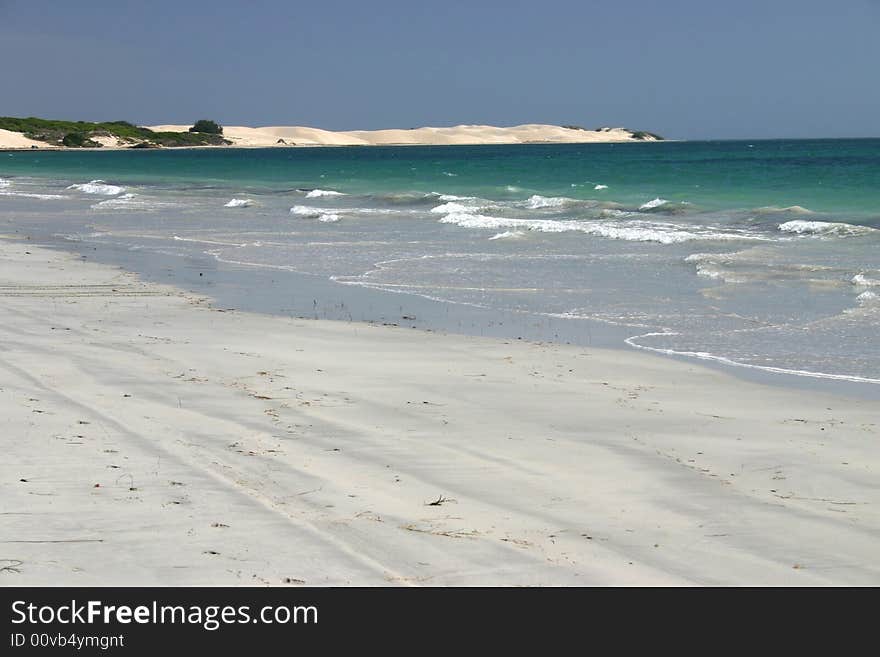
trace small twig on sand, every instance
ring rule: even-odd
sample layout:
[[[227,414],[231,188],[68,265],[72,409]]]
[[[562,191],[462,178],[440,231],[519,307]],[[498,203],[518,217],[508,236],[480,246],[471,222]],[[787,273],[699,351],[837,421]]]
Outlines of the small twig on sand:
[[[430,506],[440,506],[448,502],[454,502],[455,500],[447,498],[442,495],[440,495],[437,500],[430,502],[424,504]]]
[[[15,559],[1,559],[0,563],[6,562],[8,564],[4,566],[0,566],[0,573],[4,573],[6,572],[11,573],[20,574],[19,567],[23,565],[23,561]]]

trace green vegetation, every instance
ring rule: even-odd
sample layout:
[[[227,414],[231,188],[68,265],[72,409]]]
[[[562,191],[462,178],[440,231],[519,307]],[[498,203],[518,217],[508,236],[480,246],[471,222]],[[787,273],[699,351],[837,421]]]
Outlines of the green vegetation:
[[[586,131],[586,128],[583,127],[578,125],[563,125],[562,128],[571,130]]]
[[[651,132],[643,131],[630,131],[633,139],[640,140],[652,139],[660,141],[665,139],[663,137]]]
[[[85,132],[72,132],[65,135],[62,140],[62,144],[67,147],[102,147],[101,143],[91,140]]]
[[[219,135],[223,133],[223,127],[211,120],[201,119],[196,122],[188,131],[192,133],[203,133]]]
[[[212,145],[226,145],[230,142],[222,138],[221,133],[201,132],[156,132],[125,121],[99,122],[90,122],[54,120],[35,118],[0,117],[0,129],[24,133],[26,137],[51,144],[60,144],[71,147],[100,147],[99,143],[90,138],[97,136],[112,136],[132,145],[145,143],[159,146],[174,147]]]

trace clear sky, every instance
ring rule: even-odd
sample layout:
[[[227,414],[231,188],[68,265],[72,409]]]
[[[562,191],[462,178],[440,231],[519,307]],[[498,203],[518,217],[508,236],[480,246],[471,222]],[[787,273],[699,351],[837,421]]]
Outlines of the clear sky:
[[[0,0],[0,115],[131,121],[143,124],[186,123],[202,117],[233,125],[309,125],[332,129],[364,129],[431,125],[544,123],[623,126],[653,131],[674,138],[722,138],[880,136],[880,0],[603,0],[447,0],[443,2],[412,0],[213,0]]]

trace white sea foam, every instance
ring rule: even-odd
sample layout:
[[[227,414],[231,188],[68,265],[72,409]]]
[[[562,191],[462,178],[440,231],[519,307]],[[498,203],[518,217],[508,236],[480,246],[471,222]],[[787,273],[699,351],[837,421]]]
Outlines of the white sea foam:
[[[498,233],[493,236],[488,239],[490,240],[495,240],[520,239],[526,236],[526,232],[519,230],[513,230],[511,231],[506,231]]]
[[[681,226],[677,224],[639,220],[620,222],[596,221],[566,221],[542,219],[523,219],[489,216],[466,212],[452,212],[441,218],[439,222],[457,225],[465,228],[488,229],[519,229],[548,233],[579,232],[611,239],[669,244],[698,240],[761,240],[761,236],[740,232],[720,232],[715,230]]]
[[[863,273],[859,273],[854,276],[851,280],[852,284],[859,286],[867,287],[871,287],[880,286],[880,279],[875,278],[871,278],[867,276]]]
[[[152,211],[164,208],[177,207],[177,203],[146,198],[132,193],[126,193],[114,198],[109,199],[90,205],[93,210],[115,210],[138,211]]]
[[[878,231],[870,227],[850,224],[841,222],[833,222],[798,220],[792,220],[779,225],[778,229],[783,232],[801,235],[846,237],[864,235]]]
[[[552,208],[558,208],[578,202],[574,199],[563,197],[546,197],[539,195],[533,195],[525,202],[525,206],[531,209]]]
[[[743,282],[743,278],[735,276],[724,270],[724,265],[729,264],[731,257],[738,255],[735,253],[697,253],[689,255],[685,258],[685,262],[694,264],[696,269],[696,274],[699,276],[728,283],[736,283]]]
[[[870,291],[865,291],[858,295],[856,298],[860,305],[864,305],[880,303],[880,296],[876,292]]]
[[[291,214],[308,218],[316,218],[327,211],[308,206],[297,205],[290,208],[290,212]]]
[[[450,172],[444,171],[443,170],[443,175],[450,177],[457,177],[458,175],[458,174]]]
[[[298,205],[289,209],[291,214],[305,218],[317,219],[322,222],[329,223],[339,222],[341,218],[338,213],[343,211],[332,209],[320,208]]]
[[[74,189],[87,194],[92,194],[112,196],[123,193],[125,187],[109,184],[102,180],[93,180],[87,183],[73,184],[67,187],[67,189]]]
[[[0,191],[0,196],[19,197],[46,200],[66,199],[71,197],[62,195],[52,194],[45,194],[24,192],[12,191]]]
[[[344,196],[345,194],[340,192],[331,190],[313,189],[306,194],[306,198],[314,198],[332,196]]]
[[[175,241],[214,245],[227,246],[238,248],[243,248],[249,245],[246,243],[240,243],[212,240],[200,238],[190,238],[173,235],[172,238]]]
[[[448,194],[442,194],[438,196],[438,200],[446,202],[451,201],[473,200],[475,197],[465,197]]]
[[[605,217],[616,218],[625,218],[641,216],[636,212],[627,210],[623,210],[616,208],[603,208],[600,212],[601,216]]]
[[[639,207],[639,210],[648,210],[659,207],[668,203],[668,200],[657,197],[654,199],[643,204]]]
[[[601,184],[597,184],[594,186],[594,190],[603,190],[608,188],[608,185]]]
[[[440,205],[436,206],[429,211],[432,213],[439,214],[462,213],[466,213],[480,209],[472,205],[467,205],[454,201],[450,201]]]
[[[250,199],[240,199],[234,198],[227,202],[223,207],[231,208],[248,207],[252,205],[253,201]]]
[[[1,178],[0,179],[0,188],[6,188],[10,186],[11,182],[8,180]]]
[[[727,357],[708,352],[686,351],[646,346],[638,343],[637,340],[644,338],[657,337],[669,337],[681,334],[667,331],[665,332],[653,332],[635,336],[625,339],[624,342],[634,348],[667,355],[681,356],[718,362],[730,366],[759,370],[772,373],[795,375],[804,377],[847,381],[863,383],[880,384],[880,379],[838,374],[756,365],[736,361]]]

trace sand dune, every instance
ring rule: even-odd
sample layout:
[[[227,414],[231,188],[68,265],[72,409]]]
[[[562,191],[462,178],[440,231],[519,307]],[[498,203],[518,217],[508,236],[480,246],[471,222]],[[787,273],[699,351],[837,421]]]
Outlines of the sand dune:
[[[529,124],[511,127],[499,127],[483,125],[463,125],[452,127],[426,127],[410,129],[362,130],[336,132],[317,128],[297,126],[268,126],[264,127],[224,126],[224,137],[232,142],[233,147],[382,145],[462,145],[540,143],[590,143],[635,141],[631,131],[621,128],[610,128],[599,131],[572,129],[554,125]],[[20,133],[0,129],[0,149],[59,148],[59,146],[29,139]],[[108,136],[93,136],[93,140],[103,144],[104,149],[127,148],[133,144]],[[189,130],[189,125],[170,124],[146,126],[155,131],[182,132]]]
[[[631,132],[622,128],[617,128],[599,131],[570,129],[552,125],[528,124],[511,127],[500,127],[481,125],[463,125],[452,127],[424,127],[415,129],[361,130],[336,132],[315,128],[274,126],[254,128],[237,126],[224,126],[224,136],[236,146],[251,147],[264,147],[282,145],[442,145],[545,143],[577,143],[634,141]],[[186,125],[147,126],[155,131],[185,131],[190,127]],[[284,140],[285,144],[278,144],[279,140]]]
[[[208,302],[113,269],[27,243],[0,240],[0,411],[3,421],[0,467],[0,585],[382,584],[403,585],[545,584],[880,584],[877,403],[752,384],[700,366],[634,353],[429,333],[403,328],[220,312]]]
[[[0,129],[0,149],[30,149],[33,145],[43,149],[50,148],[58,148],[48,143],[30,139],[26,137],[21,133],[2,129]]]

